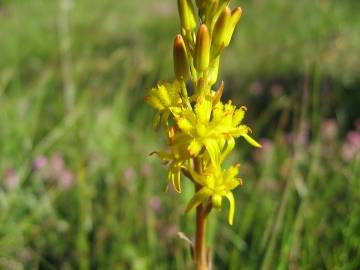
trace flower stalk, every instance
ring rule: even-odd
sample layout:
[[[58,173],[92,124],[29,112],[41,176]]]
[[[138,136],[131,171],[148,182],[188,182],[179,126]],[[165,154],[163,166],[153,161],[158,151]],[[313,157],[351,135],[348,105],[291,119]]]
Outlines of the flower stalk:
[[[202,204],[198,206],[197,205],[196,214],[196,226],[195,243],[194,258],[196,269],[197,270],[205,270],[209,269],[207,257],[206,240],[205,242],[206,234],[206,230],[207,214],[203,205]]]
[[[224,197],[229,202],[228,223],[232,226],[235,212],[235,201],[232,190],[238,186],[242,186],[242,180],[238,176],[240,164],[236,164],[227,168],[223,168],[223,162],[235,147],[235,139],[240,137],[255,147],[262,147],[250,135],[252,130],[242,122],[247,110],[244,106],[238,108],[230,101],[222,102],[222,94],[224,90],[223,82],[216,88],[221,57],[222,52],[229,44],[242,13],[240,6],[231,10],[229,0],[177,0],[180,22],[180,33],[175,37],[173,47],[174,73],[175,81],[168,83],[161,83],[149,90],[145,98],[148,103],[157,110],[154,122],[154,127],[161,127],[168,142],[167,148],[161,151],[153,152],[169,167],[167,189],[171,183],[175,190],[181,194],[181,175],[186,176],[195,187],[195,192],[184,211],[187,213],[196,208],[196,232],[193,253],[194,264],[197,270],[210,270],[210,261],[209,254],[206,244],[206,222],[211,210],[221,210]],[[188,89],[188,84],[192,84],[193,92]]]

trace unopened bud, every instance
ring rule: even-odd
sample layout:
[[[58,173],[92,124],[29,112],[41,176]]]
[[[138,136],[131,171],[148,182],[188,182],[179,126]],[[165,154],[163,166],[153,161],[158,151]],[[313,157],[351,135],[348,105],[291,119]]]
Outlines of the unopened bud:
[[[207,26],[204,24],[202,24],[199,29],[197,35],[195,53],[195,68],[199,71],[203,71],[207,69],[209,65],[210,55],[210,41],[209,32]]]
[[[188,65],[186,49],[184,41],[182,36],[181,35],[177,35],[174,41],[173,51],[174,65],[174,71],[176,79],[181,80],[185,80],[189,79],[189,65]]]
[[[234,9],[231,14],[230,23],[227,31],[226,36],[224,43],[225,48],[226,47],[228,46],[230,42],[234,31],[236,26],[239,21],[242,14],[242,9],[239,7],[238,7]]]
[[[178,10],[181,24],[181,28],[182,28],[189,31],[193,30],[196,26],[197,24],[195,11],[191,0],[178,0]]]
[[[213,33],[212,42],[212,48],[213,54],[217,54],[225,44],[227,34],[229,25],[232,17],[230,8],[226,7],[221,14],[216,22]]]

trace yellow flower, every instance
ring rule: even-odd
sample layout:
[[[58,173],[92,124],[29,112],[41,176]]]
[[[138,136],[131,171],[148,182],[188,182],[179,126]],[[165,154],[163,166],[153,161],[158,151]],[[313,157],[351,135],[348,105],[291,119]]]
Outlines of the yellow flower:
[[[239,165],[235,165],[237,166],[232,166],[225,170],[223,170],[219,167],[209,167],[208,171],[205,171],[203,175],[198,174],[194,170],[190,169],[191,177],[192,175],[193,180],[202,187],[197,191],[188,204],[185,212],[188,212],[202,203],[211,202],[213,207],[217,209],[221,208],[222,201],[222,197],[226,197],[229,201],[229,205],[228,222],[232,226],[235,209],[235,202],[234,197],[231,191],[238,186],[242,184],[242,179],[235,177],[238,173],[239,169]]]
[[[161,160],[165,162],[169,166],[168,179],[168,183],[166,188],[166,192],[171,181],[174,188],[177,192],[181,192],[181,169],[187,169],[188,167],[187,165],[191,157],[186,149],[186,145],[189,140],[183,137],[187,135],[180,133],[175,133],[173,128],[169,130],[170,143],[170,147],[169,152],[163,151],[159,151],[151,153],[158,155]]]
[[[228,153],[234,148],[235,144],[234,138],[240,137],[241,136],[252,145],[256,147],[260,147],[262,146],[248,135],[251,131],[249,127],[245,125],[240,125],[246,110],[245,106],[238,109],[234,106],[230,102],[224,105],[219,101],[214,106],[211,96],[206,96],[199,99],[194,109],[187,109],[183,110],[178,114],[174,114],[177,125],[184,133],[188,135],[187,139],[191,138],[187,149],[192,157],[198,156],[202,149],[205,148],[214,166],[218,166]],[[222,151],[226,141],[227,146],[223,153]]]
[[[177,112],[177,113],[181,111],[182,104],[181,93],[181,85],[177,80],[172,83],[168,83],[158,84],[156,87],[149,89],[145,99],[151,106],[158,110],[158,112],[155,117],[154,122],[154,127],[157,127],[161,120],[164,128],[168,126],[168,119],[171,112]]]

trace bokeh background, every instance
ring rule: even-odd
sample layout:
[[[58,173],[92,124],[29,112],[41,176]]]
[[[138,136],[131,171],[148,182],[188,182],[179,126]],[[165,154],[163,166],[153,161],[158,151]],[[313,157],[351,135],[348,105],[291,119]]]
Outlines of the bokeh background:
[[[179,27],[175,0],[31,0],[0,0],[0,269],[191,269],[192,264],[188,244],[176,235],[180,231],[192,238],[194,228],[194,213],[184,216],[183,211],[193,192],[192,186],[184,180],[181,196],[172,191],[165,193],[166,169],[156,157],[148,157],[150,152],[165,145],[160,135],[152,129],[153,110],[144,103],[145,89],[154,86],[158,80],[173,80],[172,41]],[[214,269],[360,269],[360,1],[354,0],[244,0],[232,2],[232,6],[241,5],[244,13],[230,47],[224,53],[220,76],[225,82],[225,98],[248,107],[246,122],[252,127],[254,137],[262,141],[263,149],[255,150],[243,141],[239,141],[230,161],[240,161],[244,187],[235,191],[237,203],[234,226],[229,226],[226,221],[227,210],[211,213],[207,244],[212,246]]]

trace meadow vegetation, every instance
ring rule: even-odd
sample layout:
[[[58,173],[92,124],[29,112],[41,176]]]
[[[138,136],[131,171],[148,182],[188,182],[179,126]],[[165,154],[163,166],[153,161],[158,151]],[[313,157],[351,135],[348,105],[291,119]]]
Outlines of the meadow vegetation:
[[[144,103],[145,89],[154,86],[159,79],[173,79],[172,41],[179,28],[175,0],[144,1],[82,0],[36,1],[0,0],[0,269],[191,269],[192,263],[187,243],[178,237],[178,232],[193,236],[194,213],[184,216],[185,207],[193,192],[191,185],[185,186],[181,197],[171,190],[165,194],[166,170],[150,153],[165,143],[152,128],[153,111]],[[208,238],[216,269],[360,269],[360,263],[360,41],[360,2],[355,0],[290,1],[282,0],[245,0],[233,2],[240,5],[244,12],[231,44],[223,54],[220,78],[224,78],[227,97],[232,99],[237,106],[248,106],[246,122],[250,124],[263,148],[255,151],[244,142],[238,143],[231,157],[231,163],[241,160],[240,176],[244,181],[244,187],[233,192],[237,203],[233,226],[226,224],[227,210],[211,213]]]

